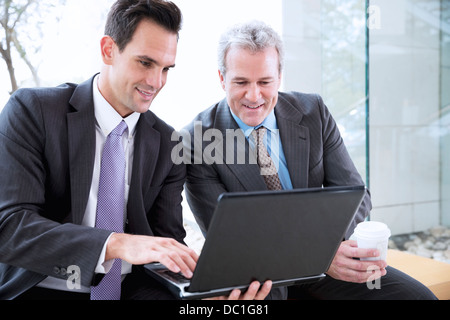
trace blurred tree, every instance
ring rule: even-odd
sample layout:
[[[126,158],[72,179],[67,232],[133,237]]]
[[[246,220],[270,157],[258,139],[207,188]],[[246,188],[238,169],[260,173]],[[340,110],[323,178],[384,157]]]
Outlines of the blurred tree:
[[[43,34],[42,31],[42,26],[47,18],[58,19],[54,14],[54,9],[65,4],[66,0],[0,0],[0,33],[0,52],[1,56],[5,62],[8,70],[11,84],[11,94],[19,88],[15,72],[15,63],[14,58],[16,53],[29,69],[36,85],[39,86],[40,82],[38,74],[38,64],[33,57],[41,50]]]

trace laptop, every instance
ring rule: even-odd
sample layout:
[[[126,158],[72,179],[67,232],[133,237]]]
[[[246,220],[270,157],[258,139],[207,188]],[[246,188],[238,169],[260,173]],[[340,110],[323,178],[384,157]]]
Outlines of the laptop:
[[[273,287],[286,286],[322,280],[328,269],[341,242],[344,238],[348,227],[359,207],[366,191],[364,185],[363,186],[339,187],[232,193],[225,193],[220,196],[192,278],[188,280],[180,274],[175,274],[159,263],[145,264],[144,268],[148,274],[163,284],[180,299],[201,299],[209,297],[227,295],[235,288],[245,291],[251,283],[256,280],[262,283],[270,279],[273,283]]]

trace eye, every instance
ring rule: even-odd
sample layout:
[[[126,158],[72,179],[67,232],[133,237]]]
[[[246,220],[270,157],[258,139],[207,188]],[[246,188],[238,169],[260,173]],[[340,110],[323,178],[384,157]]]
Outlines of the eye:
[[[147,68],[151,67],[152,66],[151,62],[146,61],[142,60],[137,61],[143,66]]]

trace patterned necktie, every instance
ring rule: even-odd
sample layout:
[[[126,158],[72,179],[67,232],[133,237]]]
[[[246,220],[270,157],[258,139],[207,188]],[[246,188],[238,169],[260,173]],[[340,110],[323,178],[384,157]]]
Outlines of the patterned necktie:
[[[266,132],[266,127],[261,127],[256,130],[252,130],[252,135],[256,142],[257,150],[257,162],[261,169],[261,173],[269,190],[282,190],[282,188],[276,168],[263,142],[264,136]]]
[[[122,135],[127,128],[126,122],[122,121],[108,136],[104,147],[101,162],[100,176],[97,207],[96,222],[96,228],[108,230],[119,233],[123,232],[124,226],[125,200],[125,155],[122,144]],[[91,288],[91,300],[120,300],[121,286],[121,259],[115,259],[111,270],[106,274],[98,285]]]

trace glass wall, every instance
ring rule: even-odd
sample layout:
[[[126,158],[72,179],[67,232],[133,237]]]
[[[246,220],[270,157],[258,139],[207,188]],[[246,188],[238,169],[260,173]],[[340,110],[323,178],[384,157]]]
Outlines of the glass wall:
[[[440,110],[441,112],[440,124],[441,128],[441,141],[440,145],[441,157],[441,208],[442,224],[450,227],[450,1],[446,0],[442,0],[441,7],[441,60],[441,84],[440,88],[441,94]]]
[[[359,171],[369,186],[372,194],[373,210],[370,219],[387,222],[394,234],[421,231],[441,224],[450,225],[450,46],[450,17],[448,0],[323,0],[311,1],[283,0],[283,34],[286,45],[287,57],[285,76],[285,89],[321,94],[338,123],[346,143]]]
[[[366,27],[365,1],[356,0],[337,1],[333,0],[309,1],[283,0],[283,36],[286,48],[286,65],[284,73],[284,90],[291,91],[311,92],[320,94],[336,120],[351,155],[362,177],[367,180],[366,131],[367,84],[366,71],[367,64],[366,49]]]
[[[446,32],[441,21],[449,1],[433,0],[373,0],[370,4],[379,8],[381,24],[378,29],[370,30],[370,166],[371,186],[375,207],[372,215],[375,219],[385,221],[391,225],[396,233],[421,231],[445,222],[443,179],[448,168],[445,164],[445,149],[448,145],[443,134],[442,110],[444,79],[443,66],[445,55],[442,44]]]

